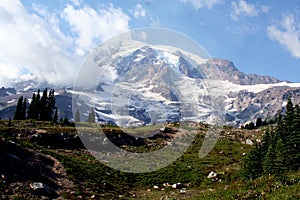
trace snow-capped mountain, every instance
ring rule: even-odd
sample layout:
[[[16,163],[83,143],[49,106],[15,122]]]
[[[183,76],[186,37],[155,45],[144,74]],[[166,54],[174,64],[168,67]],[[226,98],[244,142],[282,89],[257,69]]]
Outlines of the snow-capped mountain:
[[[108,51],[112,52],[109,60],[103,59],[100,50],[90,57],[89,64],[94,63],[101,73],[101,77],[96,87],[97,91],[91,94],[78,90],[82,99],[74,99],[73,105],[78,109],[84,105],[95,106],[99,120],[112,122],[122,126],[131,126],[182,120],[203,121],[210,123],[222,123],[234,125],[239,125],[259,117],[265,119],[274,116],[282,107],[291,93],[296,100],[299,95],[300,84],[283,82],[273,77],[252,74],[248,75],[241,72],[230,61],[223,59],[205,59],[193,54],[174,47],[136,44],[134,48],[128,48],[128,43],[123,46]]]
[[[300,99],[300,84],[283,82],[273,77],[250,74],[245,74],[237,69],[232,62],[224,59],[215,59],[202,58],[194,54],[174,47],[149,45],[138,43],[129,48],[128,44],[116,47],[111,47],[109,56],[103,56],[103,52],[96,50],[85,62],[96,66],[97,72],[84,77],[96,77],[93,87],[77,84],[73,89],[57,89],[56,101],[62,117],[66,116],[72,118],[72,105],[73,111],[80,110],[81,119],[86,119],[91,108],[95,108],[98,121],[116,124],[120,126],[134,126],[161,123],[168,121],[205,121],[209,123],[223,123],[237,126],[260,117],[264,119],[271,118],[285,105],[287,99],[291,94],[296,104]],[[0,93],[0,118],[9,118],[13,116],[14,107],[20,94],[30,99],[33,91],[37,90],[32,84],[21,83],[14,89],[1,88]],[[82,78],[82,82],[88,78]]]
[[[154,48],[147,46],[143,46],[124,56],[118,56],[110,61],[107,66],[97,62],[97,59],[92,58],[103,73],[97,88],[102,88],[94,94],[94,101],[97,114],[100,120],[109,121],[117,124],[121,126],[132,126],[158,123],[162,123],[166,121],[174,121],[195,119],[204,120],[210,115],[208,105],[198,101],[199,95],[194,94],[194,92],[205,93],[202,83],[203,78],[200,72],[185,59],[180,52],[169,52],[159,48]],[[86,105],[90,103],[89,94],[81,94],[81,100],[74,99],[75,108],[77,105],[81,111],[82,105]],[[200,113],[192,106],[203,107]],[[190,89],[196,86],[196,90]],[[96,58],[101,56],[94,56]]]

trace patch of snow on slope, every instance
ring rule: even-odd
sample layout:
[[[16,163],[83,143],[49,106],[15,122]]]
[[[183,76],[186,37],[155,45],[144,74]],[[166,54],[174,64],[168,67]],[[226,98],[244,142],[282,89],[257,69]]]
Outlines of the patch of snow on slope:
[[[283,82],[272,84],[265,84],[247,85],[243,85],[235,84],[231,82],[227,81],[215,80],[209,80],[208,83],[212,91],[216,92],[219,94],[225,94],[229,92],[238,92],[244,90],[248,91],[249,92],[258,93],[264,90],[274,87],[284,86],[293,87],[300,87],[300,83],[291,83]]]
[[[287,101],[283,101],[282,103],[282,107],[286,107],[287,103]]]
[[[30,89],[34,87],[30,85],[26,87],[25,86],[24,91],[28,91]]]
[[[143,125],[143,122],[131,116],[124,116],[112,114],[108,114],[96,111],[97,114],[103,118],[110,119],[114,119],[114,120],[118,125],[122,127],[137,126]]]
[[[207,62],[208,60],[208,58],[203,58],[200,56],[196,54],[186,51],[182,49],[177,48],[172,46],[158,45],[153,45],[153,48],[158,49],[162,51],[169,52],[174,54],[178,54],[178,52],[182,53],[183,55],[187,57],[193,61],[197,64],[203,64]]]
[[[139,62],[146,57],[145,55],[141,54],[137,54],[137,58],[134,59],[134,62]]]
[[[7,104],[10,104],[15,102],[15,99],[14,99],[7,101]]]

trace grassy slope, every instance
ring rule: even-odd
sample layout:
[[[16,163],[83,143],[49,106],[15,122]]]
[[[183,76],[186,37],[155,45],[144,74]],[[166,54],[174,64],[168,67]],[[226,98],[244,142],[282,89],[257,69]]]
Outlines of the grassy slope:
[[[220,139],[209,155],[202,159],[198,159],[198,152],[201,146],[203,134],[197,135],[193,143],[184,155],[174,163],[162,169],[151,173],[137,174],[130,174],[117,171],[107,167],[92,157],[88,152],[83,149],[64,150],[62,149],[53,149],[35,144],[25,139],[20,139],[12,137],[13,133],[19,133],[22,128],[30,129],[38,128],[42,128],[53,134],[58,134],[62,132],[67,132],[71,134],[76,134],[76,130],[71,127],[64,127],[60,128],[52,126],[50,123],[35,123],[35,127],[23,122],[14,122],[13,128],[8,129],[6,126],[7,121],[1,121],[0,131],[2,136],[8,139],[14,140],[23,147],[38,150],[45,154],[51,155],[60,161],[64,166],[70,179],[74,181],[75,185],[73,189],[76,193],[71,195],[68,191],[60,195],[70,199],[82,196],[87,198],[96,195],[95,198],[102,199],[113,199],[117,198],[158,199],[162,197],[168,196],[172,199],[276,199],[295,199],[300,198],[299,185],[300,173],[289,174],[288,181],[290,185],[282,185],[272,177],[265,177],[252,181],[245,181],[240,178],[239,170],[243,159],[243,153],[248,153],[252,147],[235,141],[242,139],[255,134],[246,130],[242,131],[237,129],[226,129],[222,132],[227,136]],[[167,182],[171,184],[179,182],[183,183],[185,187],[188,185],[186,194],[179,194],[179,190],[167,188],[163,190],[154,190],[152,186],[156,185],[162,188],[162,184]],[[212,170],[218,173],[221,181],[213,182],[206,177]],[[139,147],[137,151],[149,151],[148,147]],[[119,130],[111,127],[108,129],[119,132]],[[8,186],[2,184],[1,188],[5,189]],[[151,192],[146,190],[151,188]]]

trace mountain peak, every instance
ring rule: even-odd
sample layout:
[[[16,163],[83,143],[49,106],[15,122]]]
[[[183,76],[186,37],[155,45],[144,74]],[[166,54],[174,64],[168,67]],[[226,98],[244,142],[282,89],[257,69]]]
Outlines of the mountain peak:
[[[235,66],[233,62],[225,59],[217,58],[210,58],[207,62],[199,65],[204,74],[206,78],[216,80],[222,80],[231,82],[236,84],[245,85],[266,84],[270,84],[283,82],[273,77],[267,76],[262,76],[254,74],[246,74],[238,70]]]
[[[234,71],[238,71],[238,70],[235,66],[232,61],[226,59],[220,58],[209,58],[207,62],[214,65],[218,66],[220,68],[225,68],[232,69]]]

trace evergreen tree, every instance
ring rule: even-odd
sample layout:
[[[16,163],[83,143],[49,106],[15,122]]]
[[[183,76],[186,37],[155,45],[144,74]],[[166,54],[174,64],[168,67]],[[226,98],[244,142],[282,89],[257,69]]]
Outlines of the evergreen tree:
[[[27,119],[33,119],[37,120],[39,119],[40,107],[40,90],[38,90],[37,94],[33,93],[32,99],[30,104],[28,108],[27,115]]]
[[[250,122],[249,125],[249,129],[251,130],[255,128],[255,126],[253,122]]]
[[[95,123],[95,112],[93,108],[89,114],[87,121],[88,122]]]
[[[245,127],[243,128],[250,130],[254,129],[255,127],[255,126],[253,122],[252,122],[245,124]]]
[[[274,174],[275,170],[274,169],[274,163],[276,159],[276,156],[275,147],[271,142],[270,145],[269,145],[265,156],[263,160],[263,169],[265,174]]]
[[[53,119],[53,123],[56,124],[58,123],[58,111],[56,107]]]
[[[26,118],[27,102],[27,99],[25,98],[23,102],[21,113],[21,116],[22,120],[25,120]]]
[[[28,108],[27,115],[27,119],[35,119],[35,113],[36,113],[35,109],[36,101],[36,96],[34,92],[32,98],[32,99],[30,104]]]
[[[48,94],[48,90],[46,87],[43,92],[41,99],[38,92],[38,95],[36,99],[39,101],[35,101],[38,103],[32,107],[36,108],[38,114],[37,119],[41,120],[42,121],[52,121],[53,119],[53,113],[55,110],[55,101],[54,90],[50,90]]]
[[[15,111],[14,118],[12,119],[17,120],[22,120],[22,114],[23,100],[23,96],[19,97],[17,104],[17,106]]]
[[[261,146],[262,158],[266,158],[265,157],[268,151],[268,149],[270,145],[273,141],[272,134],[271,136],[271,131],[272,130],[268,129],[263,136],[261,143]]]
[[[295,108],[294,121],[293,119],[294,127],[294,131],[292,132],[291,139],[291,146],[292,150],[291,165],[292,170],[293,170],[297,171],[300,167],[300,109],[299,105],[296,105]]]
[[[254,126],[259,127],[263,125],[263,122],[261,118],[257,118],[256,123],[256,125]]]
[[[33,119],[33,107],[32,109],[34,98],[35,100],[35,94],[34,92],[32,98],[31,102],[28,107],[27,114],[27,119]]]
[[[289,95],[286,107],[286,114],[285,119],[287,123],[288,124],[292,124],[294,115],[294,106],[291,99],[291,95],[290,97]]]
[[[35,110],[34,114],[35,113],[34,119],[39,120],[40,118],[41,101],[40,90],[38,90],[36,98],[35,108],[34,112]]]
[[[289,97],[288,100],[286,107],[286,112],[285,116],[283,120],[284,132],[282,139],[281,137],[282,147],[281,154],[283,154],[284,163],[286,167],[292,170],[293,170],[294,163],[296,158],[296,155],[294,143],[295,130],[299,127],[295,127],[295,109],[291,100],[291,97]]]
[[[73,121],[77,122],[80,122],[80,116],[79,109],[77,109],[75,116],[75,120]]]
[[[285,149],[284,144],[281,139],[277,141],[276,148],[275,153],[276,151],[276,158],[274,162],[273,169],[274,167],[274,173],[276,177],[280,177],[280,178],[284,177],[284,175],[287,170],[287,166],[285,160]]]
[[[39,120],[43,121],[47,121],[48,120],[47,117],[48,119],[47,112],[47,97],[48,99],[47,95],[48,95],[47,89],[48,88],[44,89],[40,102],[40,116]]]
[[[243,167],[242,170],[242,176],[248,179],[254,179],[262,175],[263,169],[262,163],[261,150],[260,146],[256,143],[255,148],[250,151],[250,152],[244,161]]]
[[[46,106],[46,119],[47,121],[51,121],[53,119],[52,115],[53,117],[53,112],[55,109],[55,103],[56,103],[54,94],[54,90],[53,88],[50,92],[49,90],[49,93]]]
[[[64,126],[69,126],[70,124],[70,123],[67,117],[63,118],[64,119],[61,118],[60,120],[60,124]]]
[[[274,134],[273,138],[275,142],[276,141],[280,139],[284,138],[284,133],[283,118],[282,114],[279,111],[276,119],[276,125],[277,123],[275,130],[274,129]]]

